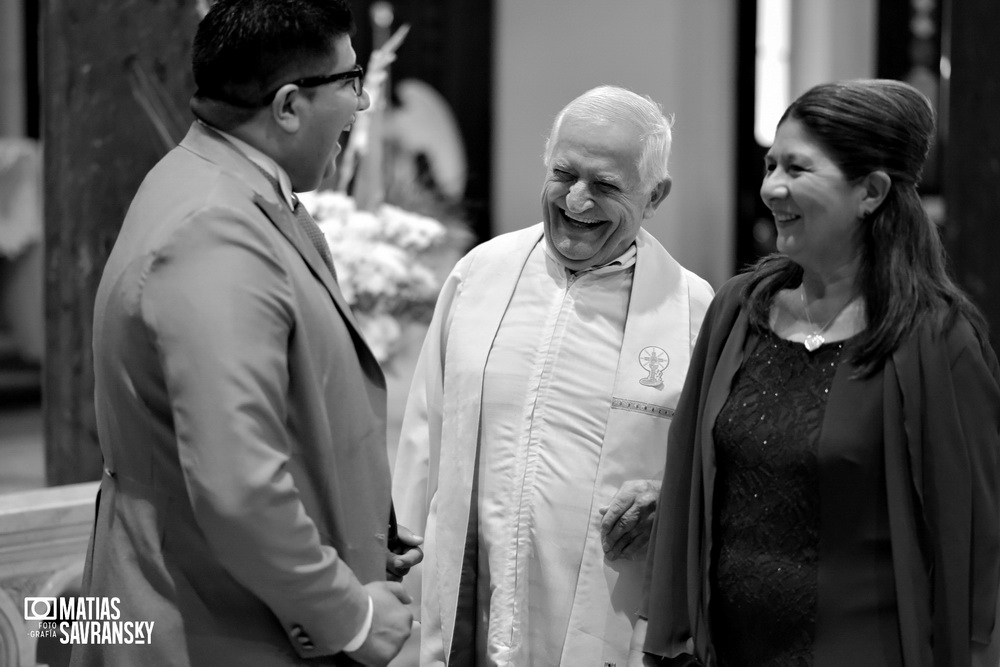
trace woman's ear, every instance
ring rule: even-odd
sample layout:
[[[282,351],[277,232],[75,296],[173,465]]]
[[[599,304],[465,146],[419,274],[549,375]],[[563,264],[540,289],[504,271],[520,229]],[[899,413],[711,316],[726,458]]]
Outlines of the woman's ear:
[[[277,92],[270,105],[270,112],[275,122],[281,129],[290,134],[297,132],[301,124],[301,112],[300,103],[302,99],[302,93],[298,86],[290,83],[282,86]]]
[[[872,214],[882,203],[890,191],[892,183],[891,177],[884,170],[876,170],[864,177],[861,184],[864,189],[864,195],[861,201],[858,214],[860,218],[866,218]]]

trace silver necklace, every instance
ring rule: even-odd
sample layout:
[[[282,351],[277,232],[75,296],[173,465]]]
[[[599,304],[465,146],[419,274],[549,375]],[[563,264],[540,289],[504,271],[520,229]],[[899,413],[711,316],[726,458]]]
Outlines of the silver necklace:
[[[810,317],[804,294],[804,287],[800,293],[800,297],[806,317],[812,333],[806,335],[803,343],[805,348],[810,352],[815,351],[827,341],[823,335],[832,324],[855,299],[853,298],[846,302],[822,327],[817,330]]]

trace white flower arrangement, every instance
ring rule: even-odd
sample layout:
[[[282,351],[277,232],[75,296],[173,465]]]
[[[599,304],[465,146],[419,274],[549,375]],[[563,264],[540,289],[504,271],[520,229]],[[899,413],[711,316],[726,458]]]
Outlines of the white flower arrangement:
[[[458,201],[442,200],[411,178],[400,188],[386,182],[386,173],[392,173],[395,165],[383,129],[387,104],[388,67],[395,59],[395,54],[410,28],[405,24],[371,54],[363,85],[370,98],[370,109],[358,115],[336,169],[337,180],[332,189],[300,194],[300,199],[324,233],[332,255],[342,293],[352,309],[368,345],[382,365],[392,371],[394,359],[414,343],[406,336],[410,324],[428,324],[445,275],[473,238],[462,218],[456,215]],[[386,202],[390,201],[431,215],[423,215]]]
[[[386,204],[378,205],[374,213],[358,209],[353,198],[341,192],[325,190],[300,195],[301,201],[323,231],[330,248],[342,293],[354,312],[366,341],[381,364],[390,364],[400,348],[406,323],[429,323],[441,283],[431,263],[437,250],[444,247],[448,234],[446,227],[436,220]]]

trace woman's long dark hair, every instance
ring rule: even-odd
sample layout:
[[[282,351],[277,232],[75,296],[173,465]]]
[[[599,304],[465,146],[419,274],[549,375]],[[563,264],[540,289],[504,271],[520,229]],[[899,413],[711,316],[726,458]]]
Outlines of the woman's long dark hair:
[[[961,314],[970,322],[981,342],[987,339],[987,325],[981,313],[948,275],[946,255],[936,225],[930,220],[917,194],[917,186],[934,133],[934,112],[927,98],[910,85],[898,81],[874,79],[823,84],[810,89],[789,106],[777,124],[793,119],[799,122],[813,140],[820,144],[850,183],[880,169],[890,176],[892,185],[884,201],[861,226],[861,255],[857,286],[865,301],[868,327],[860,334],[852,359],[862,377],[874,373],[913,330],[927,321],[936,334],[952,326]],[[753,327],[767,328],[772,300],[780,290],[800,285],[803,269],[784,255],[772,255],[759,260],[742,296]]]

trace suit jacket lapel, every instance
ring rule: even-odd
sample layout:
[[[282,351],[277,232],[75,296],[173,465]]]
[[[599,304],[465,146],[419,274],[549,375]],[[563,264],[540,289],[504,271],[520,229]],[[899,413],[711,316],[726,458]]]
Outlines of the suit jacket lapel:
[[[285,206],[271,202],[258,193],[254,197],[254,202],[296,249],[302,257],[318,280],[324,285],[333,300],[344,317],[354,329],[360,332],[360,327],[336,282],[313,244],[305,235],[291,211]]]

